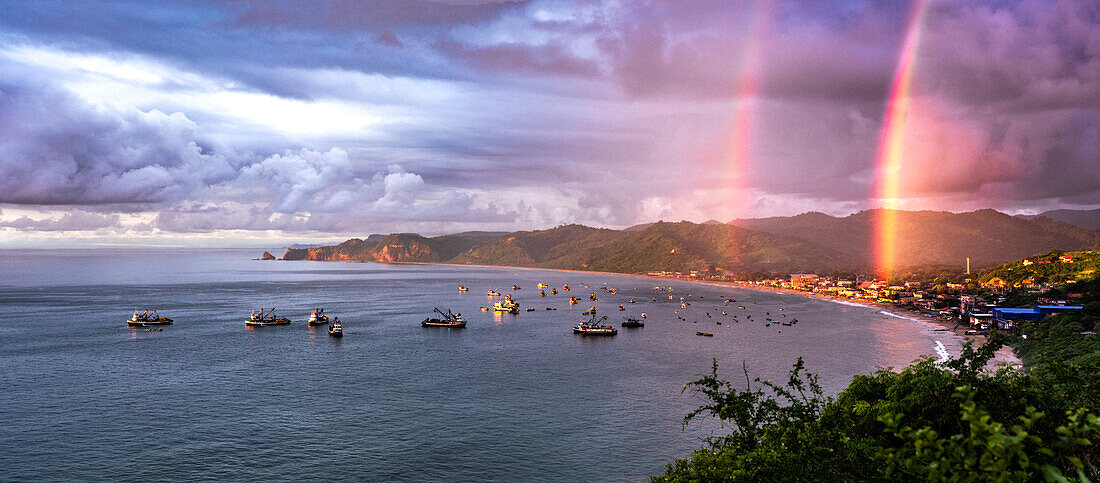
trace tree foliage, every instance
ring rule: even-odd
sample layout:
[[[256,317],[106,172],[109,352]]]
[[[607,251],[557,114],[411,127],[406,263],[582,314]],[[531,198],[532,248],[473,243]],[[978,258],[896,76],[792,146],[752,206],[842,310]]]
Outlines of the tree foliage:
[[[1010,368],[988,369],[990,359],[1004,341],[993,339],[979,348],[968,343],[959,357],[941,363],[925,358],[897,372],[888,368],[857,377],[835,399],[824,397],[815,375],[806,372],[802,359],[796,361],[785,384],[746,379],[744,390],[718,377],[716,360],[710,373],[686,385],[684,391],[699,395],[707,402],[684,417],[685,425],[702,416],[714,416],[730,427],[730,434],[708,440],[705,446],[683,459],[672,462],[656,480],[711,481],[812,481],[897,480],[1004,481],[1009,480],[1084,481],[1097,478],[1094,459],[1100,443],[1100,422],[1084,394],[1072,382],[1085,376],[1079,366],[1063,365],[1043,377]]]

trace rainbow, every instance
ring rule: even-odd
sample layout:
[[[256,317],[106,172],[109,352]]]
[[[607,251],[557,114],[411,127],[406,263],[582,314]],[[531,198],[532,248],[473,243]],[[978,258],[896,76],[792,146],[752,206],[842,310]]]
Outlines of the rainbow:
[[[751,28],[744,43],[740,56],[742,69],[735,90],[735,105],[730,126],[728,147],[723,156],[723,165],[727,173],[725,177],[729,182],[726,205],[732,218],[746,218],[750,213],[750,193],[753,162],[752,158],[753,152],[752,139],[754,132],[754,119],[756,115],[756,99],[759,93],[762,64],[762,41],[766,36],[775,0],[761,0],[756,2]]]
[[[897,211],[900,207],[901,192],[900,187],[900,175],[904,152],[904,128],[906,117],[909,112],[915,63],[923,19],[928,4],[928,0],[914,0],[905,38],[896,68],[889,98],[887,103],[877,156],[873,198],[875,210],[875,233],[874,246],[876,272],[879,277],[887,280],[896,268],[898,224]]]

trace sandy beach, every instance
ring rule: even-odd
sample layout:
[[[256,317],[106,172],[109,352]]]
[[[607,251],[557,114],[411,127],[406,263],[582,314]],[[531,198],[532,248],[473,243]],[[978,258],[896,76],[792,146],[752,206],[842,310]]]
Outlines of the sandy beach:
[[[956,324],[955,322],[936,317],[932,317],[918,311],[903,308],[893,305],[864,300],[834,297],[812,292],[736,282],[713,281],[708,283],[731,286],[752,290],[776,292],[861,305],[870,308],[876,308],[911,319],[944,328],[944,330],[968,341],[974,341],[974,346],[979,346],[985,343],[986,339],[985,335],[969,335],[965,333],[970,327]],[[1006,364],[1017,367],[1022,367],[1022,362],[1011,347],[1005,346],[997,351],[990,363],[992,369]],[[692,281],[677,278],[678,281]]]

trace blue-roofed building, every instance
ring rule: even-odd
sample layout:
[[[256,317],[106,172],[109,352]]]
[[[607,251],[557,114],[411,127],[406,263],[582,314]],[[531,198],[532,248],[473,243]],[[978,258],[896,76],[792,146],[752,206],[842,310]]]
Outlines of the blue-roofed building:
[[[999,329],[1014,332],[1018,329],[1018,325],[1019,321],[1032,320],[1040,320],[1053,315],[1057,315],[1063,312],[1073,310],[1081,310],[1084,306],[1068,306],[1046,305],[1041,305],[1029,308],[996,308],[992,309],[992,313],[995,326]]]

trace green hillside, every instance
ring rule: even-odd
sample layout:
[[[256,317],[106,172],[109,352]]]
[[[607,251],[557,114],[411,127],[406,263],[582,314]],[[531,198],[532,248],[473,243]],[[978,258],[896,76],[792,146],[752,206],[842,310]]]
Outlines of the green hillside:
[[[437,262],[637,273],[656,271],[684,272],[717,268],[734,272],[802,272],[871,271],[876,211],[866,211],[842,218],[816,213],[724,223],[659,222],[618,230],[566,225],[545,230],[525,231],[503,234],[473,232],[429,238],[414,234],[397,234],[349,240],[336,246],[286,250],[285,260],[348,260],[386,262]],[[1026,219],[988,210],[965,213],[899,211],[898,250],[900,267],[961,267],[969,256],[974,267],[991,266],[1052,249],[1078,250],[1100,244],[1100,233],[1044,218]]]
[[[939,265],[962,266],[969,257],[973,267],[987,267],[1054,249],[1067,250],[1085,249],[1100,243],[1100,233],[1046,218],[1025,219],[990,210],[979,210],[974,212],[960,213],[929,211],[896,211],[898,266]],[[796,216],[743,220],[734,220],[731,224],[759,231],[795,237],[831,249],[845,252],[866,265],[873,263],[876,219],[881,210],[868,210],[845,217],[834,217],[820,213],[808,213]]]
[[[1042,255],[1038,255],[999,266],[986,271],[979,275],[979,281],[986,283],[998,280],[1009,286],[1014,286],[1029,281],[1034,284],[1051,283],[1056,284],[1087,280],[1095,277],[1100,271],[1100,251],[1061,251],[1055,250]]]

